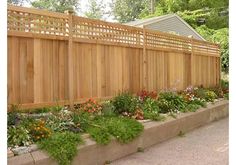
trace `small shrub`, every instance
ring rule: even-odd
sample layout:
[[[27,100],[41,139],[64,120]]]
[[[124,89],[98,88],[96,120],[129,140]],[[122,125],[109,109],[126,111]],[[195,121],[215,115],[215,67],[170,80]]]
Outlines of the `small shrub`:
[[[46,138],[50,137],[51,133],[51,130],[45,126],[45,122],[42,120],[40,120],[31,125],[30,132],[31,135],[34,142],[39,141]]]
[[[17,113],[18,112],[13,111],[12,112],[8,112],[7,115],[7,122],[8,126],[15,125],[16,125],[20,122],[20,118]]]
[[[120,114],[125,113],[123,112],[130,113],[134,113],[136,108],[135,102],[137,101],[135,100],[134,100],[132,95],[130,93],[124,92],[125,93],[121,93],[113,99],[113,104],[115,107],[115,112],[119,113]]]
[[[147,98],[144,102],[142,106],[143,111],[148,112],[159,112],[160,110],[159,105],[158,107],[158,102],[155,100],[151,98]]]
[[[25,127],[21,126],[10,126],[9,128],[8,126],[7,133],[7,141],[8,147],[27,146],[30,145],[32,142],[29,132]]]
[[[171,92],[163,92],[165,93],[160,93],[158,100],[158,105],[160,109],[160,112],[163,113],[173,112],[184,111],[186,110],[186,103],[182,96],[178,95],[177,93]]]
[[[26,117],[21,117],[19,124],[20,125],[24,127],[28,130],[30,129],[32,125],[36,123],[36,120],[32,118]]]
[[[71,162],[76,154],[77,154],[77,145],[83,143],[82,139],[79,134],[74,133],[70,132],[65,132],[61,133],[56,133],[54,134],[50,137],[46,139],[42,140],[37,143],[40,149],[47,151],[51,157],[57,160],[58,164],[61,165],[67,165],[71,164]]]
[[[7,122],[8,126],[13,125],[17,125],[19,123],[20,119],[19,115],[18,114],[19,110],[20,112],[20,106],[18,105],[12,104],[9,109],[11,110],[7,113]]]
[[[229,81],[223,80],[221,80],[220,84],[221,82],[221,88],[225,91],[226,91],[227,94],[229,87]]]
[[[209,90],[214,92],[218,98],[223,98],[224,97],[224,93],[221,87],[213,87],[215,88],[210,88]]]
[[[213,102],[215,98],[216,100],[217,96],[213,91],[211,91],[206,89],[200,88],[196,90],[195,93],[196,93],[196,97],[203,99],[208,102]]]
[[[102,103],[102,114],[105,116],[116,116],[115,110],[115,106],[110,102],[112,101],[106,101]]]
[[[79,109],[84,112],[93,113],[97,113],[101,112],[102,107],[100,107],[102,106],[95,101],[96,100],[90,99],[89,100],[82,104],[81,104]]]

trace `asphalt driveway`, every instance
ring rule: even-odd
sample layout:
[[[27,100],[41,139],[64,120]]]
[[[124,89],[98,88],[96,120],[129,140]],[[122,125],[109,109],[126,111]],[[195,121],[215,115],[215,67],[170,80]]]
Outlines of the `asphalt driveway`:
[[[191,132],[187,133],[182,136],[178,136],[174,138],[144,150],[144,152],[139,152],[115,161],[110,164],[115,165],[228,165],[228,140],[229,136],[228,127],[228,118],[225,118],[194,130]]]

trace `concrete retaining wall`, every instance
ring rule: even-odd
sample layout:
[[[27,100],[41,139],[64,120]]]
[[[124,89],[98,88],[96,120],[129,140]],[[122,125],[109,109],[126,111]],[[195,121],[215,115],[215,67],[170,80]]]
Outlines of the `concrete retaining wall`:
[[[195,112],[191,112],[178,115],[176,119],[172,118],[168,118],[162,122],[150,122],[144,123],[144,130],[142,134],[137,138],[131,142],[127,144],[122,144],[118,143],[115,139],[107,145],[99,145],[95,142],[88,138],[85,139],[85,144],[78,147],[78,155],[74,159],[72,163],[74,165],[103,165],[107,161],[112,161],[136,152],[139,147],[146,148],[178,135],[180,131],[187,132],[195,128],[199,127],[208,123],[228,116],[229,110],[228,111],[229,105],[228,101],[225,100],[214,103],[216,104],[209,104],[206,108],[202,108]],[[44,152],[39,150],[31,153],[25,154],[8,159],[8,165],[32,165],[34,164],[39,165],[56,165],[57,163],[53,160]]]

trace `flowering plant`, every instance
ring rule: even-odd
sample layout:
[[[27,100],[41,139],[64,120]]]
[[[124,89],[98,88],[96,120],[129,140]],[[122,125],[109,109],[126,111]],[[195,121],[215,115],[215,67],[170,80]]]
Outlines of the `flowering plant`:
[[[51,130],[50,129],[46,127],[45,122],[46,121],[40,120],[38,121],[37,121],[31,125],[30,129],[30,133],[32,137],[33,141],[38,141],[42,139],[50,137],[51,133]]]
[[[144,101],[148,98],[156,99],[157,97],[157,93],[155,91],[149,92],[145,90],[143,90],[139,92],[138,91],[137,96],[138,96],[140,101]]]
[[[101,112],[102,108],[102,106],[94,100],[92,99],[90,99],[84,103],[80,105],[80,110],[82,110],[84,112],[93,113],[97,113]]]

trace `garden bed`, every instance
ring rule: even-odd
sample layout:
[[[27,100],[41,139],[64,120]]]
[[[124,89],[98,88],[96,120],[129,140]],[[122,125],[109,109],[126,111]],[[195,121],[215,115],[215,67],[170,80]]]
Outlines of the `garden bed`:
[[[79,151],[73,160],[72,164],[79,164],[88,165],[92,165],[96,164],[101,165],[138,151],[140,149],[144,149],[153,145],[161,142],[177,135],[181,132],[186,132],[203,125],[213,121],[218,120],[224,117],[228,116],[228,100],[222,100],[214,103],[215,104],[210,104],[205,108],[201,108],[196,112],[181,113],[176,116],[176,118],[171,117],[167,117],[165,121],[161,121],[157,122],[153,121],[149,121],[143,122],[144,130],[141,135],[128,144],[122,144],[118,142],[114,139],[107,145],[100,145],[98,144],[86,135],[83,137],[85,144],[77,146]],[[24,154],[7,159],[9,165],[22,165],[41,164],[45,164],[49,165],[53,164],[57,164],[54,160],[49,157],[46,153],[40,150],[37,150],[30,153]]]
[[[83,153],[98,152],[97,149],[102,150],[101,154],[108,152],[101,161],[108,161],[116,159],[123,155],[129,154],[131,148],[133,153],[135,147],[141,149],[173,136],[182,131],[187,131],[200,125],[218,118],[217,113],[226,111],[217,109],[225,108],[218,105],[222,102],[227,105],[223,100],[228,98],[228,89],[220,87],[209,89],[194,87],[189,87],[183,91],[163,91],[158,94],[154,91],[141,91],[135,95],[128,92],[124,92],[109,100],[100,102],[90,99],[83,103],[76,105],[72,108],[67,106],[62,107],[60,106],[42,108],[29,110],[24,110],[14,104],[8,114],[8,142],[9,156],[15,155],[11,161],[17,157],[25,157],[28,153],[36,163],[40,154],[46,158],[61,165],[69,165],[74,163],[78,156],[82,158]],[[209,111],[213,111],[217,108],[216,113],[204,114],[201,107],[208,107]],[[41,150],[46,151],[51,158],[49,159]],[[100,163],[100,158],[91,160]],[[113,151],[108,151],[112,148],[116,149]],[[97,151],[92,151],[94,147]],[[123,150],[123,154],[118,152]],[[220,114],[221,117],[226,114]],[[169,129],[176,132],[168,131]],[[188,123],[186,127],[184,123]],[[88,164],[90,160],[87,160]]]

